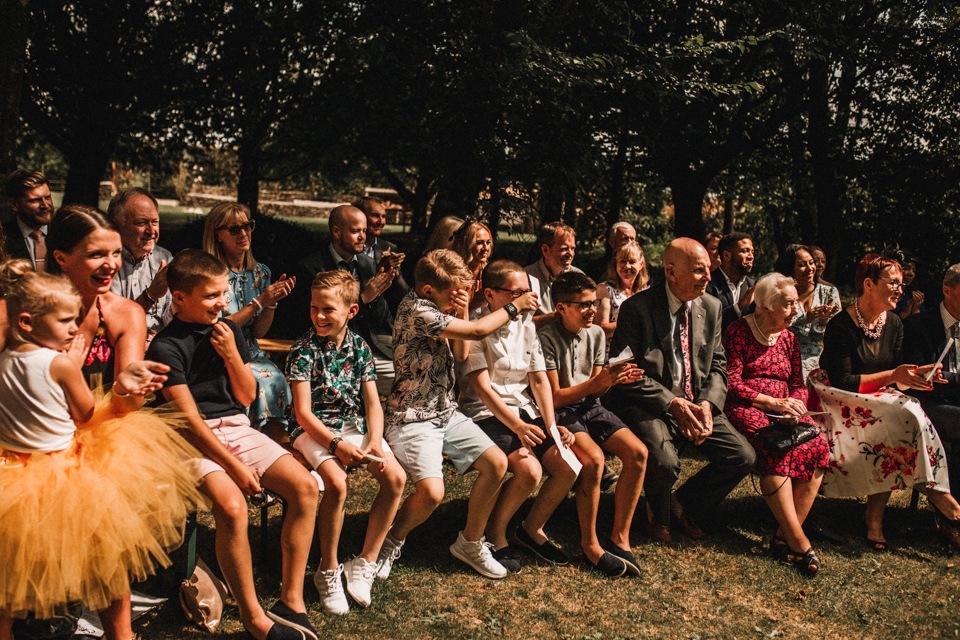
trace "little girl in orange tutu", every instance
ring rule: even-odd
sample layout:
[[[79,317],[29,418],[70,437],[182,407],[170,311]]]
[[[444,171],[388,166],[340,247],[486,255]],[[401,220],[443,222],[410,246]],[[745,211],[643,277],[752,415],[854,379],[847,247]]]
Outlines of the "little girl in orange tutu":
[[[175,432],[178,423],[148,410],[117,417],[108,398],[97,401],[80,372],[86,346],[76,330],[81,298],[68,280],[44,273],[26,273],[10,285],[5,297],[7,326],[6,347],[0,354],[0,640],[11,640],[13,619],[32,613],[43,619],[62,612],[68,603],[79,601],[107,617],[129,619],[129,578],[141,580],[153,573],[157,564],[169,565],[167,552],[181,543],[186,515],[203,501],[184,462],[199,455]],[[123,392],[141,395],[155,391],[163,383],[120,374],[116,386]]]

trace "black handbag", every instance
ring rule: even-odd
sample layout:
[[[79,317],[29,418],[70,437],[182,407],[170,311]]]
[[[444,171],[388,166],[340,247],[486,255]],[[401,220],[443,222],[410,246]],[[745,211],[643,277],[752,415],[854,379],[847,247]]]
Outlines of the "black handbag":
[[[794,425],[790,425],[782,423],[772,423],[768,426],[760,430],[760,434],[764,441],[768,450],[773,453],[783,454],[804,443],[817,437],[820,433],[819,428],[808,423],[800,422]]]

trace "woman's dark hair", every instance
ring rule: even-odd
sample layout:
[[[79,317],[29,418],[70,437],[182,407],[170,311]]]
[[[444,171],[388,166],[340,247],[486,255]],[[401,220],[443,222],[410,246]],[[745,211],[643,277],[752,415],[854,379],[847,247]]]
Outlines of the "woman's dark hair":
[[[796,254],[802,250],[807,251],[812,257],[812,249],[806,245],[800,244],[790,244],[785,247],[783,251],[779,256],[773,269],[785,276],[793,278],[794,269],[796,262]]]
[[[68,204],[57,210],[48,228],[46,239],[48,253],[47,268],[48,272],[57,274],[62,272],[59,265],[53,256],[55,251],[69,253],[92,232],[101,228],[117,231],[116,227],[108,219],[104,213],[95,207],[78,204]]]

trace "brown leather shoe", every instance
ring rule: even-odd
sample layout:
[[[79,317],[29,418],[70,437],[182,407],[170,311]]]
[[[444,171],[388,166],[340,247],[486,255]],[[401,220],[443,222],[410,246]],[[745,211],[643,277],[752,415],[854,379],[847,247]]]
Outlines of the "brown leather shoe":
[[[960,550],[960,529],[952,522],[941,516],[935,518],[932,527],[933,531],[939,535],[941,539],[951,546],[955,550]]]
[[[685,512],[677,516],[677,522],[683,534],[689,538],[696,540],[704,540],[708,538],[708,534],[699,527],[692,518],[690,518]]]
[[[666,544],[672,543],[672,535],[669,527],[651,519],[647,521],[646,528],[646,535],[653,540],[659,542]]]

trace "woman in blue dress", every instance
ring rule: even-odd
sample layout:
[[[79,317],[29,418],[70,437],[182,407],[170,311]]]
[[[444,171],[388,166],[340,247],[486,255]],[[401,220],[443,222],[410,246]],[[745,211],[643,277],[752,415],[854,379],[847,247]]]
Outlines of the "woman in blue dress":
[[[291,392],[280,369],[271,361],[257,343],[270,329],[278,303],[291,292],[295,284],[295,278],[288,278],[284,275],[273,284],[270,268],[254,259],[251,246],[255,224],[247,207],[238,203],[221,203],[214,207],[207,216],[203,237],[203,250],[216,256],[228,266],[230,288],[228,318],[242,327],[251,358],[250,364],[258,385],[257,399],[247,409],[252,426],[262,430],[269,421],[277,422],[284,427],[286,408],[292,401]]]

